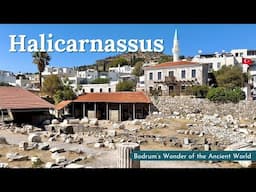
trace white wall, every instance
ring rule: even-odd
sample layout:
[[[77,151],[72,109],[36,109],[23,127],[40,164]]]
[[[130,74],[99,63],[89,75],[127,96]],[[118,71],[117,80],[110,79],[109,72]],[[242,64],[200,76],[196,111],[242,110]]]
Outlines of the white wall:
[[[0,70],[0,82],[8,83],[12,84],[16,82],[16,78],[14,74],[13,73],[8,71],[4,71]]]
[[[116,83],[112,83],[114,84],[83,84],[82,87],[82,92],[85,92],[90,93],[92,88],[94,93],[95,92],[99,93],[101,88],[102,90],[102,92],[109,92],[109,87],[111,90],[111,92],[115,92],[116,90]]]
[[[203,70],[204,67],[203,66],[207,67],[207,64],[194,64],[190,65],[176,66],[167,67],[163,69],[154,69],[156,68],[150,69],[146,69],[144,74],[145,78],[145,88],[148,92],[149,91],[149,87],[154,87],[155,85],[154,81],[155,82],[156,81],[160,82],[161,81],[165,81],[165,77],[169,76],[169,71],[173,71],[175,77],[177,81],[190,81],[195,80],[201,85],[206,83],[205,78],[206,80],[208,76],[208,72],[207,70]],[[196,76],[194,77],[192,77],[192,70],[196,70]],[[152,73],[153,73],[153,79],[151,80],[149,80],[149,74]],[[181,74],[184,69],[185,73],[185,78],[182,78]],[[160,81],[158,78],[158,72],[160,72],[162,73]],[[162,90],[165,90],[165,86],[167,88],[166,86],[161,85]],[[159,83],[158,86],[160,85]]]

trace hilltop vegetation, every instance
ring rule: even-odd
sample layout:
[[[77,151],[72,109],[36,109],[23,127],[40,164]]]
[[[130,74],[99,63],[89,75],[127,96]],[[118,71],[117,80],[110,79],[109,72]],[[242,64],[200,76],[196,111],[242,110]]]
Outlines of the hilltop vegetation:
[[[163,53],[153,52],[137,52],[133,53],[129,52],[131,53],[124,53],[119,55],[108,57],[104,59],[100,60],[97,60],[95,64],[89,65],[84,65],[76,67],[79,71],[83,71],[89,69],[95,69],[99,71],[108,71],[109,67],[118,67],[119,64],[121,66],[126,65],[131,65],[132,67],[136,65],[137,63],[141,62],[145,63],[152,62],[161,63],[169,61],[172,61],[172,57],[171,55],[167,55]],[[179,58],[183,59],[186,57],[182,56]]]

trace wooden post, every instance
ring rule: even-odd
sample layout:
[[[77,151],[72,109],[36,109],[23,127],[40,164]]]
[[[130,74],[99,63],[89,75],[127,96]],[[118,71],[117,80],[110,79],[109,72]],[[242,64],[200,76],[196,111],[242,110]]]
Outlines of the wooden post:
[[[136,107],[135,109],[136,106],[137,105],[133,103],[133,120],[136,119]]]
[[[72,116],[75,117],[74,104],[73,102],[72,105]]]
[[[97,108],[96,103],[95,101],[94,106],[95,118],[97,118],[97,109],[96,106]]]
[[[119,121],[122,121],[122,117],[121,119],[122,115],[121,109],[122,111],[121,102],[119,105]]]
[[[127,142],[125,143],[121,143],[117,145],[118,153],[118,158],[117,167],[120,168],[140,168],[140,161],[138,160],[132,160],[130,157],[131,154],[134,150],[139,151],[140,149],[140,145],[136,143]]]
[[[85,103],[83,103],[83,119],[85,116]]]
[[[106,120],[109,120],[109,109],[108,111],[109,107],[107,102],[106,105]]]

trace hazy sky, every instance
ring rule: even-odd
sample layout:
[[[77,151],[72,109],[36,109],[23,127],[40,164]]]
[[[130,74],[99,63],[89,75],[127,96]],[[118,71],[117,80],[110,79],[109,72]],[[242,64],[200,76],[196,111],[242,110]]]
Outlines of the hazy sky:
[[[32,63],[32,53],[28,52],[10,52],[11,42],[9,35],[26,35],[26,48],[29,39],[35,39],[40,42],[39,34],[45,34],[47,39],[49,33],[53,34],[53,38],[49,38],[54,42],[59,39],[65,39],[63,40],[73,39],[77,40],[84,39],[102,39],[103,43],[107,39],[112,39],[117,42],[120,39],[136,39],[140,40],[142,39],[149,40],[162,39],[163,41],[164,53],[171,55],[171,50],[175,28],[178,28],[180,51],[181,49],[181,55],[188,56],[193,56],[197,54],[198,50],[202,50],[202,53],[209,53],[220,52],[223,50],[228,51],[239,48],[256,49],[256,24],[0,24],[0,70],[6,70],[14,72],[36,72],[37,68],[35,64]],[[52,57],[52,59],[49,65],[59,67],[72,67],[87,64],[93,64],[97,60],[110,56],[120,54],[116,52],[107,53],[105,52],[97,53],[88,51],[86,52],[78,52],[74,53],[64,52],[60,53],[56,51],[48,54]],[[17,46],[17,50],[19,50],[19,46]]]

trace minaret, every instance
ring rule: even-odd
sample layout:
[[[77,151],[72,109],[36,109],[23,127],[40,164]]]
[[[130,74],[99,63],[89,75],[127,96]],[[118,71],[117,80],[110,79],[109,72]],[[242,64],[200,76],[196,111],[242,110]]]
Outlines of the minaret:
[[[172,50],[173,56],[173,62],[178,61],[179,61],[179,49],[178,34],[177,29],[175,29],[175,32],[173,42],[173,46]]]

